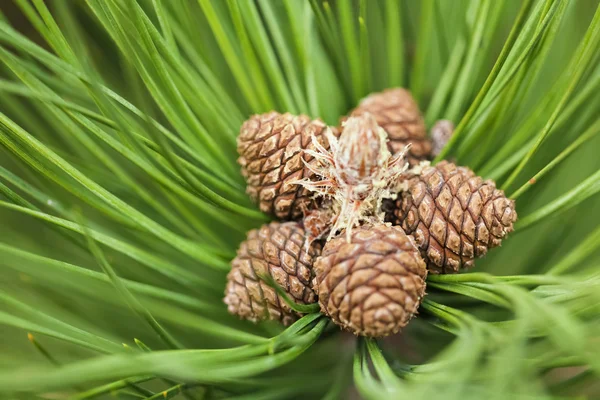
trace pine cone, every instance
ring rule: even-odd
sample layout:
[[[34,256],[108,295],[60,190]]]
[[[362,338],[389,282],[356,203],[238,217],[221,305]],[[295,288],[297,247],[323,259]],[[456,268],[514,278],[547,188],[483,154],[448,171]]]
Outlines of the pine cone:
[[[242,173],[247,181],[247,193],[259,206],[262,211],[284,220],[294,220],[302,217],[302,209],[312,209],[316,207],[312,194],[305,188],[292,182],[305,178],[313,178],[314,174],[305,166],[302,160],[306,162],[314,161],[313,157],[303,152],[304,148],[315,150],[311,140],[313,134],[326,149],[329,145],[323,134],[327,126],[320,120],[311,121],[306,115],[296,116],[272,112],[261,115],[254,115],[242,125],[236,146],[239,154],[238,162],[242,168]],[[337,131],[333,130],[335,136]]]
[[[306,233],[299,223],[295,222],[278,223],[272,222],[248,233],[247,240],[242,243],[232,264],[232,269],[229,274],[224,299],[230,313],[255,322],[268,319],[281,321],[284,325],[288,325],[297,319],[298,314],[291,309],[272,287],[262,280],[261,276],[270,275],[288,294],[291,299],[300,304],[308,304],[316,302],[316,296],[311,287],[313,260],[321,251],[320,243],[313,243],[306,249]]]
[[[411,143],[411,147],[407,153],[407,160],[411,166],[415,165],[429,157],[431,150],[431,144],[427,136],[426,127],[418,106],[409,91],[402,88],[394,88],[370,95],[362,100],[356,108],[351,112],[350,116],[358,116],[367,112],[374,116],[378,124],[387,132],[389,140],[388,147],[392,155],[402,151],[407,144]]]
[[[484,181],[467,168],[444,161],[435,166],[424,169],[421,175],[408,179],[408,190],[400,193],[397,199],[384,201],[383,210],[386,214],[385,220],[396,225],[401,225],[407,234],[413,235],[431,273],[456,273],[462,267],[472,267],[475,258],[485,255],[488,248],[499,246],[503,238],[512,230],[517,217],[513,201],[506,198],[503,191],[496,188],[495,183],[490,180]]]
[[[426,266],[412,238],[406,235],[400,227],[378,224],[367,226],[362,226],[353,230],[350,243],[346,241],[346,235],[341,235],[326,244],[321,255],[315,262],[315,272],[314,287],[318,294],[322,312],[330,316],[335,323],[355,334],[374,337],[381,337],[396,333],[407,324],[417,311],[425,291]]]
[[[432,159],[438,156],[453,135],[455,128],[453,122],[448,120],[438,120],[435,124],[431,130],[431,138],[432,142],[431,157]]]

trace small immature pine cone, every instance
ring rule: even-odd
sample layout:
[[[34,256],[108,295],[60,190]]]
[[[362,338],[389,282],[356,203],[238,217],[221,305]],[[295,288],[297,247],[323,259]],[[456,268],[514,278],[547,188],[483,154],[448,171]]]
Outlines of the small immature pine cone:
[[[263,320],[278,320],[287,326],[298,318],[298,314],[292,310],[270,285],[262,280],[261,276],[270,275],[278,285],[284,289],[292,300],[300,304],[310,304],[316,302],[316,296],[311,287],[313,261],[321,252],[321,245],[317,242],[306,247],[306,233],[298,222],[272,222],[248,233],[247,240],[242,243],[232,264],[232,269],[228,275],[224,301],[228,306],[229,312],[238,316],[255,322]]]
[[[314,150],[312,139],[313,134],[326,149],[329,145],[323,134],[327,126],[320,120],[311,120],[306,115],[297,116],[272,112],[261,115],[254,115],[242,125],[237,142],[239,156],[238,161],[242,168],[242,173],[247,181],[247,193],[259,206],[262,211],[284,220],[295,220],[301,217],[303,207],[307,209],[316,208],[311,193],[302,186],[291,182],[306,178],[313,178],[314,174],[302,163],[314,161],[313,157],[302,151],[308,149]]]
[[[391,153],[395,154],[403,150],[409,142],[411,146],[407,153],[407,160],[412,167],[430,156],[431,144],[427,136],[426,127],[418,106],[408,90],[401,88],[394,88],[370,95],[362,100],[358,106],[351,112],[350,116],[359,116],[367,112],[374,116],[378,124],[387,132],[389,140],[388,147]]]
[[[346,235],[340,235],[326,244],[321,255],[315,262],[315,272],[314,287],[318,294],[322,312],[329,316],[336,324],[358,335],[374,337],[381,337],[396,333],[405,326],[415,314],[425,293],[426,266],[412,238],[406,235],[400,227],[379,224],[362,226],[353,230],[350,243],[346,239]]]
[[[472,267],[475,258],[485,255],[488,248],[499,246],[503,238],[513,230],[513,224],[517,218],[514,201],[507,198],[502,190],[497,189],[494,182],[490,180],[484,181],[468,168],[460,167],[443,160],[438,164],[424,169],[421,175],[410,178],[408,182],[408,190],[400,193],[396,200],[386,200],[382,206],[386,214],[385,220],[396,225],[401,225],[406,232],[414,237],[431,273],[457,273],[459,269]]]
[[[455,128],[453,122],[448,120],[438,120],[435,124],[431,130],[431,138],[432,142],[431,157],[432,159],[438,156],[453,135]]]

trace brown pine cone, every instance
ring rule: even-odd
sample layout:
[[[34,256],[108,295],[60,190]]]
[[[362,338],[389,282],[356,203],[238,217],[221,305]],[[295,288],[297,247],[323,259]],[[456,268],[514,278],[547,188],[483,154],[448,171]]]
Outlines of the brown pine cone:
[[[411,147],[407,153],[407,160],[412,167],[430,156],[431,144],[427,136],[426,127],[418,106],[408,90],[401,88],[394,88],[370,95],[362,100],[356,108],[351,112],[350,116],[358,116],[367,112],[374,116],[378,124],[387,132],[389,140],[388,147],[392,155],[402,151],[407,144],[411,143]]]
[[[459,167],[445,160],[436,165],[424,169],[421,175],[409,179],[407,191],[401,192],[396,200],[386,200],[382,207],[386,215],[385,220],[396,225],[401,225],[407,234],[413,235],[431,273],[457,273],[459,269],[472,267],[475,258],[485,255],[488,248],[499,246],[503,238],[513,230],[513,224],[517,218],[514,201],[507,198],[502,190],[497,189],[494,182],[490,180],[484,181],[466,167]]]
[[[314,287],[318,294],[322,312],[330,317],[336,324],[358,335],[377,337],[381,337],[396,333],[405,326],[415,314],[425,293],[426,266],[412,238],[406,235],[400,227],[379,224],[358,227],[352,231],[351,241],[347,242],[345,235],[341,235],[326,244],[321,255],[315,262],[315,272]]]
[[[316,302],[316,296],[311,287],[313,261],[321,252],[321,245],[316,242],[305,248],[307,238],[304,230],[298,222],[271,222],[256,230],[250,231],[238,250],[237,256],[232,262],[232,269],[228,275],[224,301],[228,306],[229,312],[238,316],[255,322],[263,320],[277,320],[288,326],[299,317],[285,302],[283,298],[276,293],[275,289],[262,280],[261,276],[269,275],[284,289],[291,299],[300,304],[308,304]]]
[[[313,178],[314,174],[305,166],[302,160],[309,162],[314,161],[313,157],[303,152],[304,148],[315,150],[311,140],[313,134],[326,149],[330,146],[323,134],[327,126],[320,120],[311,120],[306,115],[296,116],[272,112],[260,115],[254,115],[242,125],[237,142],[239,156],[238,161],[242,168],[242,173],[247,182],[247,192],[254,202],[258,202],[261,211],[285,220],[296,220],[302,216],[302,210],[316,208],[311,193],[300,185],[290,183],[305,178]],[[339,134],[333,129],[334,136]]]

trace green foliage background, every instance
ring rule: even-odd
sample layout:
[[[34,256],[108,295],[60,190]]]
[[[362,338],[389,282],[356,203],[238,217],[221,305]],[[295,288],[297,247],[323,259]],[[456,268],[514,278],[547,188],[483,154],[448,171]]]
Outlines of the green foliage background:
[[[14,0],[21,17],[29,21],[37,33],[24,35],[3,15],[0,24],[0,391],[8,399],[167,398],[348,398],[354,390],[363,398],[459,399],[599,397],[600,351],[600,196],[600,8],[597,0],[429,0],[417,1],[187,0]],[[246,231],[267,221],[244,194],[244,184],[236,163],[235,139],[240,125],[249,115],[274,109],[320,117],[332,125],[367,93],[395,86],[409,87],[423,108],[428,126],[442,117],[458,123],[455,136],[441,158],[451,158],[496,181],[517,203],[516,232],[467,274],[429,277],[427,297],[418,316],[402,336],[383,341],[359,340],[341,333],[317,313],[311,313],[286,330],[271,324],[252,325],[229,315],[221,300],[229,262]]]

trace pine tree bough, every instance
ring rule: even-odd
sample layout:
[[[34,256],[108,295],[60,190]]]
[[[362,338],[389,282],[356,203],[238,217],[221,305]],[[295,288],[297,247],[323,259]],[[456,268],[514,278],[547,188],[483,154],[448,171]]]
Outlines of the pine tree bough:
[[[283,220],[298,220],[302,215],[303,210],[317,207],[311,193],[303,187],[292,182],[302,179],[314,179],[314,173],[304,165],[314,162],[313,157],[302,150],[314,149],[313,136],[323,148],[330,148],[324,134],[328,127],[321,120],[312,120],[304,115],[296,116],[274,112],[253,116],[242,125],[237,142],[239,156],[238,161],[242,168],[242,173],[247,182],[247,194],[257,203],[262,211]],[[331,128],[333,137],[337,134],[336,128]]]
[[[396,333],[405,326],[416,313],[425,292],[426,266],[413,240],[399,227],[378,224],[358,227],[353,232],[349,243],[343,235],[332,240],[325,245],[322,255],[316,259],[314,287],[318,294],[322,312],[330,317],[336,324],[358,335],[377,337],[381,337]]]
[[[459,167],[445,160],[434,166],[426,168],[420,175],[410,178],[407,183],[408,190],[399,193],[396,200],[385,200],[383,206],[386,213],[386,221],[402,226],[407,233],[413,235],[432,273],[456,273],[461,268],[472,268],[475,258],[485,255],[488,249],[499,246],[503,238],[512,230],[517,217],[513,201],[508,199],[502,190],[497,189],[494,182],[490,180],[484,181],[468,168]]]
[[[294,302],[301,304],[316,303],[316,296],[311,286],[313,261],[321,251],[321,245],[317,242],[307,245],[307,234],[298,222],[288,222],[284,223],[272,222],[248,233],[246,241],[241,244],[236,257],[232,262],[232,269],[228,274],[224,300],[230,313],[255,322],[262,320],[278,320],[287,326],[298,318],[298,313],[292,310],[284,300],[262,277],[268,275],[285,291]]]
[[[475,258],[485,255],[488,249],[499,245],[504,237],[512,230],[517,217],[513,204],[492,181],[485,181],[470,170],[445,161],[431,167],[426,159],[436,157],[451,137],[454,127],[451,121],[438,121],[432,130],[433,149],[418,107],[407,90],[396,88],[368,96],[343,120],[341,129],[331,128],[319,120],[273,112],[252,117],[242,125],[238,140],[239,162],[247,182],[247,192],[258,203],[261,210],[283,220],[299,222],[272,223],[250,232],[238,251],[228,278],[225,300],[231,313],[255,322],[270,319],[289,324],[299,316],[263,277],[270,276],[298,304],[319,303],[322,312],[343,328],[358,335],[381,337],[399,332],[416,313],[425,292],[426,273],[453,273],[473,265]]]

